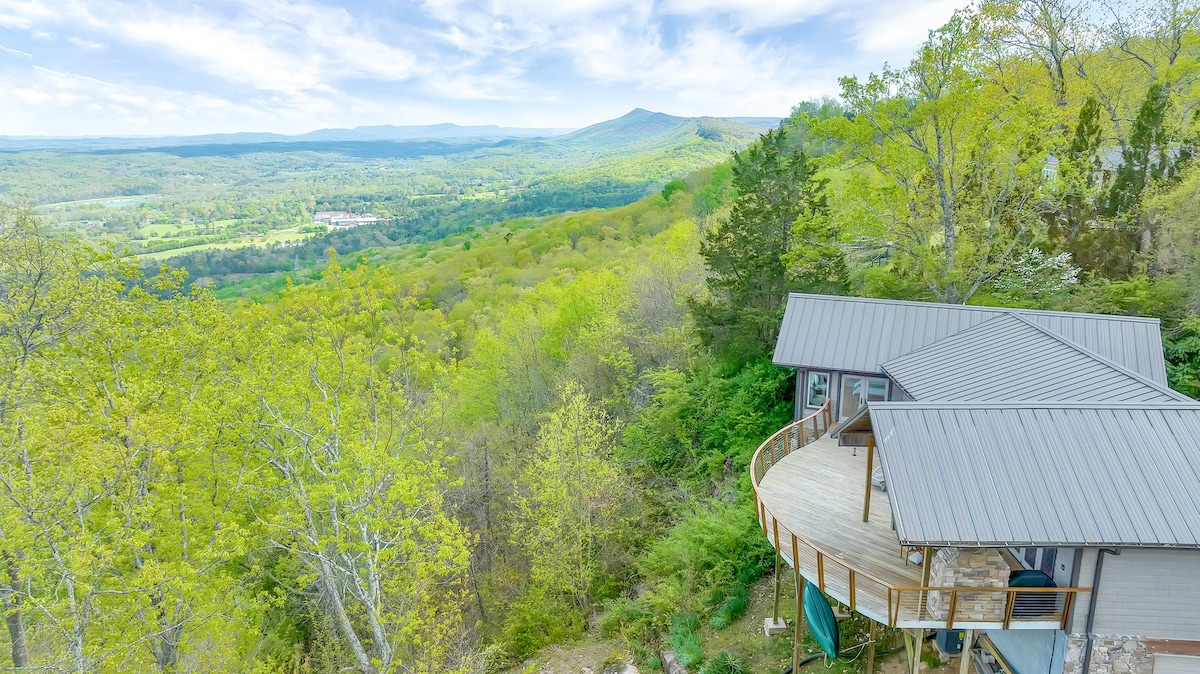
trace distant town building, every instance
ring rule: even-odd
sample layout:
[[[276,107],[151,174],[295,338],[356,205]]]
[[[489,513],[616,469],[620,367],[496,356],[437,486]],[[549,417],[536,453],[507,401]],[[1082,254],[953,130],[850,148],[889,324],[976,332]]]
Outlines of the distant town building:
[[[345,229],[381,223],[385,220],[370,213],[353,214],[353,211],[321,211],[314,214],[313,219],[313,224],[325,224],[331,228],[340,229]]]

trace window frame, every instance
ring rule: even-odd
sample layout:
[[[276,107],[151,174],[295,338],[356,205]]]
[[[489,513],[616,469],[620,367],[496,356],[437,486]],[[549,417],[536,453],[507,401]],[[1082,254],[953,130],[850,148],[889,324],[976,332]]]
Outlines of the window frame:
[[[805,409],[819,409],[821,405],[830,400],[832,377],[832,372],[808,370],[804,390],[804,403]],[[824,378],[824,399],[815,404],[812,401],[812,386],[814,382],[814,376]]]

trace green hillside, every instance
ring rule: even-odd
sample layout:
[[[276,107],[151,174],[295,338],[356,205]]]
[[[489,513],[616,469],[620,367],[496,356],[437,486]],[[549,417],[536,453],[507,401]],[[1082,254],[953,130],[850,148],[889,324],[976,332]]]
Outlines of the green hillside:
[[[624,205],[659,190],[666,182],[721,161],[760,136],[760,127],[710,118],[689,119],[637,110],[623,117],[549,140],[466,138],[442,140],[209,143],[156,148],[150,151],[38,152],[0,154],[0,197],[33,202],[50,225],[89,239],[110,241],[125,255],[149,255],[189,269],[193,276],[221,280],[228,276],[282,271],[315,264],[331,247],[344,255],[364,248],[434,240],[455,232],[508,218]],[[346,231],[303,231],[317,210],[348,210],[379,215],[385,223]],[[148,226],[163,227],[164,234],[147,235]]]

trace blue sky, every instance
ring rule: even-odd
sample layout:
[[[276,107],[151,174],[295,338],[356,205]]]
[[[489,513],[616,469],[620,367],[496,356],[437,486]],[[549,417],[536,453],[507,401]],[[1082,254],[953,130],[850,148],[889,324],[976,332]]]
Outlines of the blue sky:
[[[334,4],[308,0],[211,0],[201,3],[160,1],[0,0],[0,135],[155,135],[245,131],[303,132],[320,128],[380,124],[448,123],[546,127],[579,127],[616,117],[636,107],[687,116],[782,116],[799,100],[837,93],[837,77],[904,63],[929,30],[943,23],[963,0],[383,0]]]

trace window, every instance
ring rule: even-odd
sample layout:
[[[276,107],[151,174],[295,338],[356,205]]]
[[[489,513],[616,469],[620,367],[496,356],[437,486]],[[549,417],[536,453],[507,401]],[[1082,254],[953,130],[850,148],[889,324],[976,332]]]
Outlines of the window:
[[[809,372],[808,377],[806,400],[806,405],[811,408],[817,408],[824,404],[828,399],[829,387],[829,373]]]

